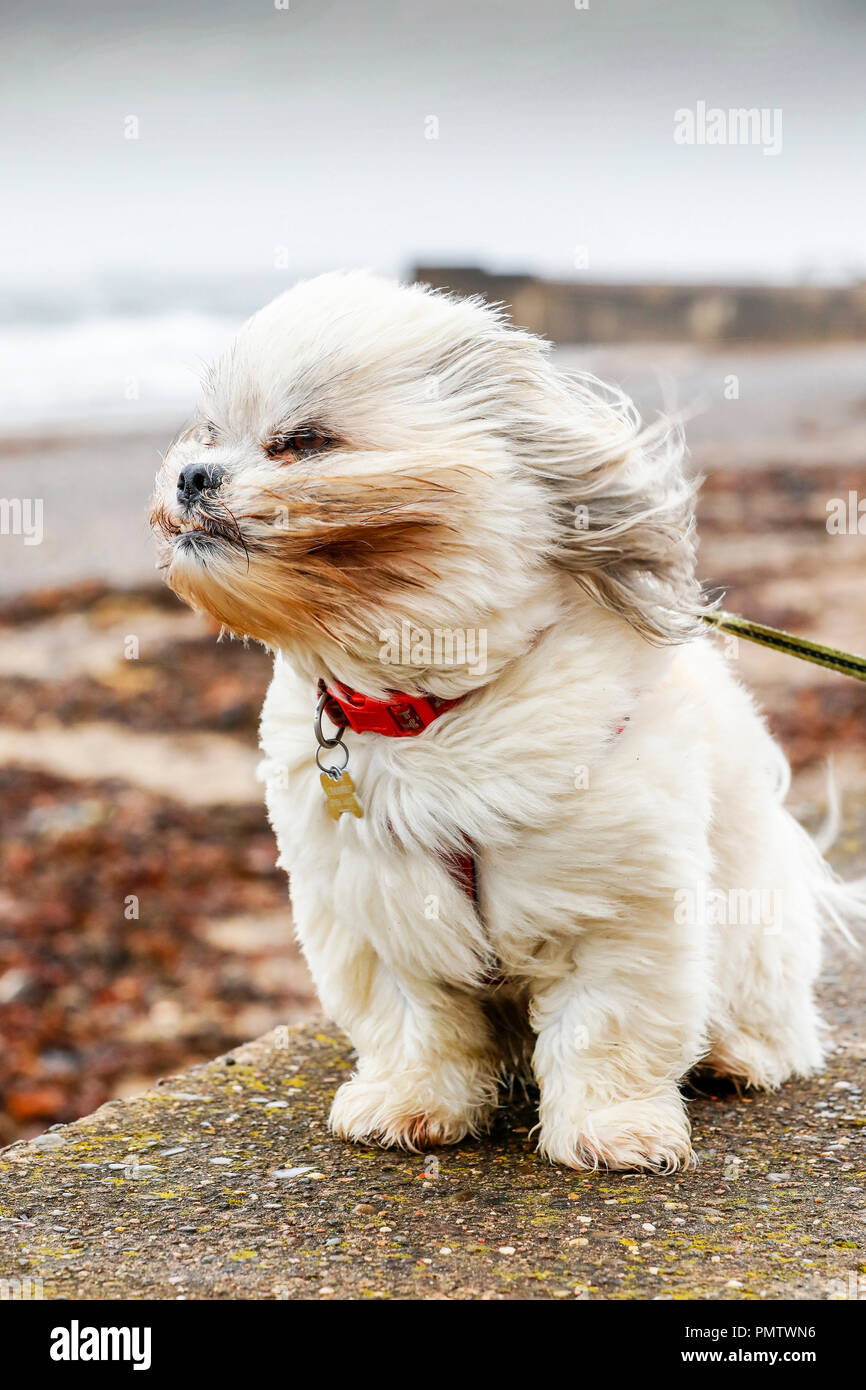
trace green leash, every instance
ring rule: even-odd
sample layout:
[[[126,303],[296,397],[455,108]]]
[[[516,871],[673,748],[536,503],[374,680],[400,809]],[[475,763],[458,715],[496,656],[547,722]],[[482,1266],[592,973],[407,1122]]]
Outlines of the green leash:
[[[866,681],[866,657],[844,652],[783,631],[759,624],[730,613],[721,611],[700,614],[703,621],[723,631],[775,649],[862,681]]]

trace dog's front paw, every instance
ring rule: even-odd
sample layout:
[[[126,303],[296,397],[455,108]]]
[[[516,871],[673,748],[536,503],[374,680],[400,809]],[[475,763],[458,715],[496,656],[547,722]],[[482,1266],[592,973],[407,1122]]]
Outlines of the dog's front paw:
[[[692,1158],[689,1124],[681,1097],[676,1090],[673,1094],[622,1102],[603,1108],[586,1111],[576,1123],[565,1116],[547,1116],[542,1120],[539,1150],[553,1162],[584,1169],[644,1170],[669,1173],[688,1166]]]
[[[335,1095],[329,1118],[330,1129],[338,1136],[355,1141],[374,1141],[389,1147],[401,1147],[415,1152],[442,1145],[454,1144],[483,1127],[485,1114],[477,1109],[449,1112],[434,1102],[420,1100],[410,1087],[403,1088],[391,1082],[355,1077],[341,1086]]]

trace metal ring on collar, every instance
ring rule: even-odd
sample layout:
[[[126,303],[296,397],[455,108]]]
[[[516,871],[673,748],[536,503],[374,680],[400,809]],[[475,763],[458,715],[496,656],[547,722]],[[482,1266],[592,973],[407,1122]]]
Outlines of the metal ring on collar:
[[[339,740],[333,740],[332,744],[337,745],[344,754],[344,761],[339,766],[329,767],[324,767],[320,761],[321,754],[328,751],[327,746],[320,746],[316,751],[316,762],[321,771],[336,778],[347,766],[349,759],[349,751],[345,744],[340,743]]]
[[[325,748],[334,748],[341,744],[345,729],[340,727],[336,737],[328,738],[322,733],[322,718],[325,704],[328,698],[328,693],[325,689],[320,696],[317,703],[314,721],[314,731],[320,749]]]

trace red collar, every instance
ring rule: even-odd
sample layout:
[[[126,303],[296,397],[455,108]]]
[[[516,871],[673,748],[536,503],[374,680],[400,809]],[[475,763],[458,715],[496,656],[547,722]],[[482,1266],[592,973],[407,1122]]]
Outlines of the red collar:
[[[373,732],[389,737],[409,737],[419,734],[440,716],[461,702],[464,696],[448,699],[441,699],[432,695],[416,696],[392,691],[387,699],[382,700],[364,695],[337,681],[329,685],[320,679],[318,686],[318,695],[327,694],[323,709],[331,722],[340,728],[349,728],[358,733]]]

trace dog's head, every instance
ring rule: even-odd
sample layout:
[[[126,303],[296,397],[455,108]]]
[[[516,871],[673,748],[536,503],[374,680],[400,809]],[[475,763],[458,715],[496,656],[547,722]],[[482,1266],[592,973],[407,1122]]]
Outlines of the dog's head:
[[[516,642],[530,640],[534,613],[554,567],[566,570],[603,605],[620,613],[650,640],[674,641],[690,630],[699,598],[693,578],[692,490],[683,480],[678,436],[662,429],[644,432],[630,403],[591,380],[567,380],[552,368],[543,342],[511,327],[489,306],[355,273],[328,275],[297,285],[252,318],[206,380],[197,420],[171,447],[157,481],[152,517],[168,584],[193,607],[210,611],[228,630],[256,638],[279,650],[339,651],[364,660],[379,651],[383,632],[483,629],[494,634],[493,666],[513,657]],[[417,669],[416,688],[437,689],[427,670]]]

